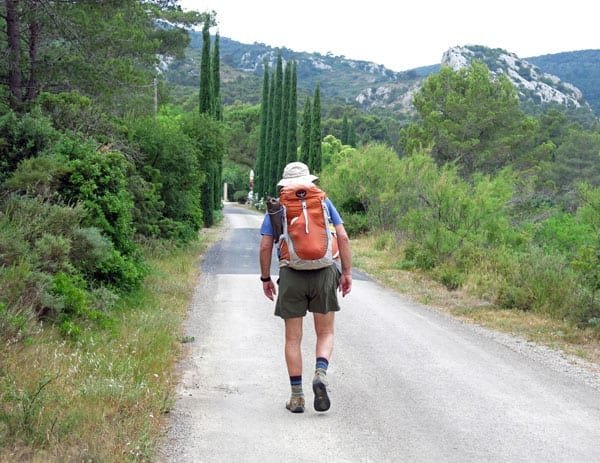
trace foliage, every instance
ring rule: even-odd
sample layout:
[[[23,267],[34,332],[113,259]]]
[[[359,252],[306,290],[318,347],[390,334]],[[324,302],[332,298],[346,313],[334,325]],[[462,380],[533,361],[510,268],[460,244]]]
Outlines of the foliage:
[[[160,201],[162,208],[162,216],[170,221],[166,223],[160,215],[156,225],[160,230],[159,236],[191,240],[202,223],[202,213],[199,202],[200,188],[204,180],[200,170],[200,162],[198,150],[193,140],[181,129],[181,116],[169,114],[165,112],[154,118],[141,118],[132,122],[132,139],[138,146],[141,154],[137,161],[138,169],[149,183],[159,185]],[[170,222],[178,225],[174,230],[179,230],[180,236],[169,236],[174,228],[167,226]]]
[[[402,144],[405,152],[410,153],[421,148],[431,147],[432,156],[440,163],[456,161],[460,167],[462,172],[468,175],[477,171],[494,172],[512,162],[524,151],[535,127],[535,123],[521,112],[514,88],[507,78],[502,76],[496,81],[491,80],[487,67],[483,63],[474,62],[471,66],[456,72],[448,67],[443,67],[439,73],[428,78],[413,100],[421,119],[421,123],[411,124],[402,131]]]
[[[54,128],[50,120],[41,114],[38,108],[20,117],[15,112],[10,111],[0,116],[0,181],[4,180],[16,169],[19,162],[37,155],[47,148],[59,138],[59,134]]]
[[[254,167],[258,160],[257,155],[259,144],[259,139],[262,134],[263,127],[261,124],[261,108],[258,106],[253,106],[245,104],[238,104],[225,107],[224,120],[225,124],[224,128],[227,138],[228,153],[227,157],[229,161],[249,167]]]
[[[16,20],[21,24],[16,37],[21,49],[18,58],[2,69],[16,68],[17,81],[11,81],[10,91],[13,101],[13,108],[17,109],[22,101],[32,102],[41,88],[55,92],[65,90],[77,90],[82,94],[91,97],[106,110],[120,114],[133,110],[149,113],[152,109],[154,67],[157,63],[157,56],[181,56],[189,41],[188,35],[181,26],[160,27],[162,18],[168,18],[174,24],[198,24],[206,19],[213,20],[210,14],[190,14],[175,10],[158,2],[141,2],[137,0],[126,0],[119,2],[32,2],[20,0],[12,3],[16,5]],[[1,13],[4,17],[8,5],[4,3]]]
[[[135,254],[135,247],[132,241],[134,231],[132,221],[133,200],[127,188],[127,177],[128,163],[121,153],[100,147],[92,141],[77,138],[63,137],[60,142],[53,146],[52,155],[65,160],[69,169],[68,175],[64,178],[59,192],[66,202],[81,202],[88,212],[88,225],[100,228],[112,241],[118,251],[128,255]]]

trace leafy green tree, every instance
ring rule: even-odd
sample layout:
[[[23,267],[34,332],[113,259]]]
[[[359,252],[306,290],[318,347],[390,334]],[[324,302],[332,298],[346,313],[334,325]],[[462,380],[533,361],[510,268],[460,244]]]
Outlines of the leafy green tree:
[[[486,65],[475,61],[470,67],[456,71],[444,66],[438,74],[431,75],[424,83],[420,91],[415,95],[414,103],[421,119],[420,123],[412,124],[402,130],[402,143],[405,153],[430,147],[433,157],[440,163],[457,161],[463,172],[468,175],[476,171],[492,172],[512,162],[528,148],[535,129],[535,121],[525,116],[520,109],[514,88],[506,76],[501,76],[496,80],[492,80]]]
[[[310,161],[311,141],[312,128],[312,107],[310,97],[307,97],[304,106],[302,124],[302,139],[300,157],[300,161],[308,165]]]
[[[214,218],[213,213],[215,208],[214,199],[215,199],[214,190],[215,183],[214,178],[216,166],[225,151],[225,137],[223,125],[207,114],[201,114],[196,111],[188,113],[184,113],[181,118],[181,123],[183,131],[192,139],[195,146],[201,171],[204,173],[205,177],[201,193],[201,205],[203,222],[205,227],[210,227],[214,222]]]
[[[172,233],[176,233],[178,238],[188,240],[195,235],[196,230],[202,226],[202,213],[199,202],[201,185],[203,176],[200,170],[199,157],[196,146],[191,138],[183,132],[180,121],[181,117],[177,115],[161,114],[157,117],[149,117],[135,121],[133,125],[134,133],[134,141],[138,143],[142,154],[139,158],[138,164],[140,171],[149,174],[147,179],[159,184],[161,199],[164,204],[164,214],[166,218],[171,219],[172,224],[162,225],[164,236],[168,237]]]
[[[210,35],[209,31],[211,24],[207,19],[204,23],[202,33],[203,41],[200,65],[200,79],[199,102],[199,109],[200,113],[210,114],[212,107],[212,96],[210,64],[211,64],[210,41]]]
[[[310,139],[309,168],[312,172],[320,172],[322,165],[321,138],[321,115],[320,92],[320,87],[317,83],[314,94],[312,110],[311,130]]]
[[[289,104],[287,150],[287,154],[285,163],[287,164],[296,160],[298,155],[297,150],[297,72],[296,63],[292,62],[290,87]]]
[[[600,186],[600,134],[571,128],[564,137],[563,143],[557,147],[553,154],[553,160],[541,164],[542,169],[539,174],[538,183],[541,189],[547,191],[555,200],[559,204],[569,211],[575,211],[579,205],[580,197],[578,190],[578,183],[585,182],[594,187]]]
[[[159,55],[182,56],[190,38],[186,30],[179,26],[164,28],[160,25],[161,20],[167,19],[180,26],[197,24],[208,18],[213,21],[212,14],[185,12],[172,4],[154,1],[124,0],[120,2],[78,2],[74,1],[52,2],[33,0],[12,0],[0,3],[0,16],[6,19],[6,40],[0,40],[0,46],[10,51],[4,66],[0,67],[0,82],[7,88],[14,105],[33,101],[41,88],[52,91],[76,91],[91,98],[112,113],[121,114],[131,111],[152,113],[153,81]]]

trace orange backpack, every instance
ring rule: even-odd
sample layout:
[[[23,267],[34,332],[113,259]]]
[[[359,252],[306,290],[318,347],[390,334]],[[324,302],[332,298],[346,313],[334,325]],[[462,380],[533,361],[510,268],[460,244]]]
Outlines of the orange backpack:
[[[279,200],[283,211],[283,232],[279,241],[279,251],[280,267],[286,266],[298,270],[304,270],[319,269],[332,265],[339,254],[335,229],[329,218],[329,214],[325,202],[326,194],[316,186],[312,184],[299,184],[283,187],[280,192]]]

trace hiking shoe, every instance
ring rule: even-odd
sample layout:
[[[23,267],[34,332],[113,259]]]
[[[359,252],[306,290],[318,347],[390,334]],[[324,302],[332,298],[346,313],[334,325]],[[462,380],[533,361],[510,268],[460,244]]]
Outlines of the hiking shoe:
[[[293,413],[304,413],[305,401],[303,396],[292,396],[288,402],[286,402],[286,409]]]
[[[330,400],[327,393],[327,384],[325,371],[317,370],[314,377],[312,385],[314,394],[315,394],[314,401],[314,407],[316,411],[321,412],[327,411],[330,407]]]

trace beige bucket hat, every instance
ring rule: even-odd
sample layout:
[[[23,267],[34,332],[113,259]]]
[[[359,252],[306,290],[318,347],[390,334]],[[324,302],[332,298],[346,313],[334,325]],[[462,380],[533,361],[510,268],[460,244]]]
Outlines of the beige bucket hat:
[[[282,179],[278,182],[277,186],[283,187],[295,184],[310,184],[319,178],[317,176],[310,174],[308,166],[301,162],[291,162],[284,167]]]

